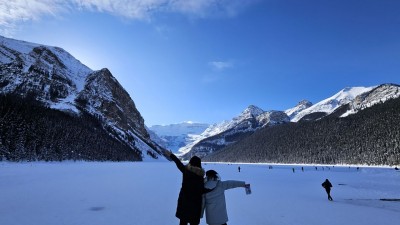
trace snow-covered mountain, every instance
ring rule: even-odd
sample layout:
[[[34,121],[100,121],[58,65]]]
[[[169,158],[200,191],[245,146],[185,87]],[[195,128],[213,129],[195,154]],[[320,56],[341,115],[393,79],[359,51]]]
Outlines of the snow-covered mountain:
[[[312,106],[313,105],[310,101],[306,100],[303,100],[299,102],[295,107],[285,110],[285,112],[289,117],[291,120],[299,114],[299,112],[300,112]]]
[[[262,127],[275,125],[288,122],[290,121],[289,117],[282,111],[265,111],[254,105],[250,105],[238,116],[229,121],[224,121],[218,124],[211,125],[191,143],[180,149],[179,150],[183,158],[188,158],[193,155],[204,156],[220,149],[230,144],[234,143],[251,134],[258,129]]]
[[[392,99],[400,97],[400,86],[396,84],[383,84],[376,87],[373,87],[370,91],[366,92],[363,93],[359,95],[352,101],[348,104],[348,110],[342,113],[341,117],[345,117],[349,115],[357,113],[359,111],[372,106],[378,103],[382,103],[390,99]]]
[[[158,151],[154,149],[154,145],[144,125],[144,120],[127,92],[107,68],[97,71],[92,70],[61,48],[31,43],[7,38],[0,36],[0,94],[6,94],[13,93],[21,96],[34,95],[36,99],[42,102],[47,106],[51,108],[70,112],[78,116],[83,110],[101,120],[105,129],[109,131],[109,134],[132,148],[142,152],[142,157],[149,155],[157,157]]]
[[[347,104],[351,102],[358,96],[364,93],[371,91],[374,87],[349,87],[343,89],[336,94],[313,105],[308,107],[306,107],[302,110],[297,111],[297,113],[290,117],[292,122],[297,122],[302,119],[306,119],[308,117],[312,117],[313,120],[330,114],[340,107]],[[289,109],[284,112],[290,113],[292,109]]]
[[[221,122],[221,123],[212,125],[194,139],[193,142],[186,145],[179,150],[184,158],[188,158],[193,155],[202,156],[207,155],[224,147],[238,141],[262,127],[267,126],[290,122],[296,122],[310,120],[317,120],[329,115],[337,117],[344,117],[358,112],[364,109],[393,98],[398,98],[400,95],[400,90],[399,85],[393,84],[383,84],[383,85],[368,87],[350,87],[342,89],[336,94],[313,105],[312,103],[306,100],[300,101],[295,107],[285,110],[285,112],[277,111],[270,111],[266,112],[259,108],[252,105],[247,108],[238,116],[230,120]]]
[[[10,39],[0,36],[0,50],[1,76],[0,80],[1,93],[10,93],[16,91],[22,94],[30,92],[34,92],[40,100],[52,108],[64,110],[70,110],[78,112],[74,102],[78,93],[83,90],[86,77],[93,71],[81,63],[67,52],[60,48],[56,47],[47,46]]]
[[[148,128],[158,136],[158,138],[153,136],[152,139],[162,146],[176,153],[180,148],[185,146],[190,143],[191,143],[202,133],[209,127],[209,124],[201,123],[197,123],[189,121],[188,122],[184,122],[176,124],[164,125],[154,125]]]
[[[400,93],[399,89],[399,85],[393,84],[381,84],[383,85],[368,87],[348,87],[343,89],[336,94],[313,105],[307,101],[302,101],[295,107],[285,111],[291,119],[291,122],[297,122],[303,120],[313,120],[320,119],[325,116],[334,114],[337,117],[345,117],[349,115],[357,113],[359,111],[372,106],[378,103],[385,102],[386,100],[399,97]]]

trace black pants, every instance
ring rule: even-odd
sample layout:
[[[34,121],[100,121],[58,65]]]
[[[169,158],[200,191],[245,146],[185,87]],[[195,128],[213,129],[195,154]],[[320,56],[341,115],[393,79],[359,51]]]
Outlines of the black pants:
[[[329,188],[324,189],[326,190],[328,196],[328,200],[332,201],[333,200],[330,194],[331,189]]]

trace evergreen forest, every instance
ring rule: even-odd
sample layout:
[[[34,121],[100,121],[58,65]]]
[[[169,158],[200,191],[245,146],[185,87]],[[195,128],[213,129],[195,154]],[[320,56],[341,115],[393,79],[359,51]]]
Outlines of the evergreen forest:
[[[41,103],[35,100],[35,96],[31,94],[23,98],[16,95],[0,95],[0,160],[19,161],[51,161],[74,160],[99,161],[137,161],[142,159],[140,151],[125,144],[109,134],[99,119],[85,112],[81,112],[79,116],[74,113],[70,113],[48,108]]]

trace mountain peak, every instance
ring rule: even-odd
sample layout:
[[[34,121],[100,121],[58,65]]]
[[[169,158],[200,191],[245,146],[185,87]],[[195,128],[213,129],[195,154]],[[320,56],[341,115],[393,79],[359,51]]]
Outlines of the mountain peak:
[[[309,107],[313,105],[312,102],[311,102],[307,100],[302,100],[295,106],[304,106],[308,108]]]
[[[302,100],[294,107],[287,110],[285,110],[285,113],[290,117],[288,118],[292,119],[298,114],[302,111],[312,106],[313,105],[310,101],[306,100]]]
[[[263,113],[265,113],[263,112],[265,111],[260,108],[254,105],[249,105],[242,113],[241,115],[247,117],[245,118],[252,117],[256,117]]]

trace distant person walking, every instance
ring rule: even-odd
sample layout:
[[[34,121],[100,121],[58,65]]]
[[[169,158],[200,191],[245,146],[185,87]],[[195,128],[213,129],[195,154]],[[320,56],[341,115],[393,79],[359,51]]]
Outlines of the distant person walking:
[[[227,213],[225,196],[224,191],[230,189],[240,187],[246,187],[246,193],[250,194],[251,193],[249,184],[245,184],[245,182],[241,181],[227,180],[229,181],[221,181],[220,177],[216,171],[212,170],[208,170],[206,173],[206,178],[205,187],[212,190],[204,195],[203,213],[205,208],[206,220],[207,224],[212,225],[227,225],[228,217]]]
[[[328,179],[326,179],[325,182],[322,183],[322,187],[325,188],[326,192],[328,196],[328,200],[331,201],[333,200],[330,194],[330,193],[332,186],[332,185]]]
[[[185,165],[171,152],[167,151],[164,151],[164,154],[170,157],[175,163],[177,167],[182,173],[182,184],[179,195],[178,200],[176,212],[176,217],[180,219],[179,225],[187,225],[188,223],[191,225],[198,225],[200,221],[202,206],[202,195],[208,191],[211,191],[204,188],[204,178],[205,172],[201,165],[201,160],[198,156],[194,156],[190,159],[189,164]]]
[[[238,172],[242,171],[241,170],[241,167],[239,165],[238,167]]]

